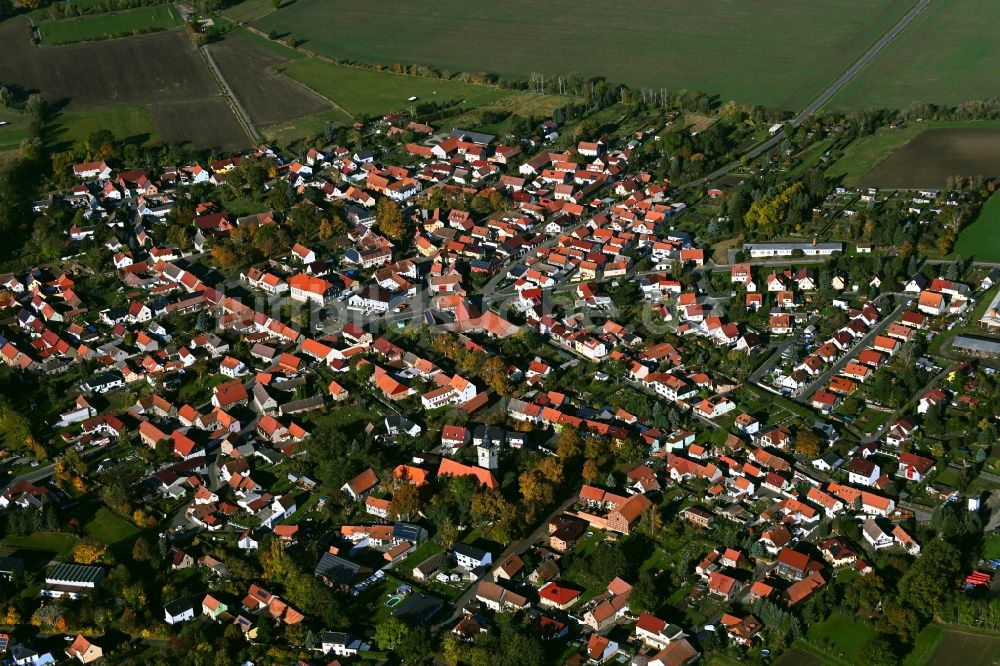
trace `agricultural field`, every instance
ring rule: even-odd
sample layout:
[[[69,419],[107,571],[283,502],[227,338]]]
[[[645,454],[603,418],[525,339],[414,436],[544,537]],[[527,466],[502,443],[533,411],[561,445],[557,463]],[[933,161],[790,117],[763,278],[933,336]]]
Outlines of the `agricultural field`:
[[[944,636],[933,655],[925,662],[926,666],[950,666],[957,663],[967,666],[990,666],[996,663],[997,655],[1000,655],[1000,635],[993,635],[976,633],[968,630],[948,627],[944,629]]]
[[[329,57],[372,63],[419,63],[451,71],[482,71],[526,79],[532,72],[604,76],[612,81],[657,88],[700,90],[712,96],[791,110],[800,108],[838,76],[912,5],[911,0],[820,0],[810,3],[779,0],[761,5],[734,0],[712,0],[696,3],[674,0],[651,3],[629,0],[615,4],[613,12],[600,0],[553,0],[540,12],[537,3],[526,0],[478,4],[473,11],[465,0],[419,0],[384,2],[375,13],[367,5],[339,0],[298,0],[254,22],[259,29],[303,39],[306,47]]]
[[[278,66],[279,70],[331,100],[351,114],[374,116],[406,108],[410,104],[407,100],[415,95],[419,101],[450,100],[462,101],[469,107],[489,104],[512,93],[494,86],[471,84],[458,81],[426,78],[331,64],[314,58],[306,58]]]
[[[76,110],[114,104],[145,103],[190,98],[197,99],[219,94],[219,90],[187,36],[179,30],[134,37],[40,49],[33,46],[27,23],[19,17],[0,23],[0,42],[5,44],[4,57],[0,59],[0,80],[37,92],[50,102],[67,102],[70,108]]]
[[[37,91],[60,111],[47,130],[49,143],[63,148],[99,128],[111,129],[117,136],[139,142],[162,140],[230,150],[247,147],[249,139],[187,35],[179,30],[139,36],[37,49],[32,43],[28,23],[19,17],[0,23],[0,41],[6,45],[4,57],[0,59],[0,80],[28,91]],[[141,63],[141,76],[136,74],[136,63]]]
[[[292,61],[298,53],[275,44],[273,49],[268,42],[254,35],[245,33],[234,33],[209,48],[213,58],[242,105],[256,126],[265,127],[332,110],[333,106],[329,101],[305,86],[276,71],[275,67]]]
[[[954,248],[954,252],[957,256],[974,258],[979,261],[1000,262],[1000,195],[994,194],[981,209],[978,217],[968,226],[961,231]]]
[[[988,128],[972,128],[950,129],[939,128],[925,130],[879,164],[860,180],[861,187],[876,187],[886,189],[944,188],[949,177],[957,175],[994,177],[1000,175],[1000,130]]]
[[[1000,21],[1000,4],[986,0],[934,0],[880,55],[831,101],[830,106],[838,111],[868,108],[905,108],[915,101],[939,104],[954,105],[965,101],[996,97],[995,73],[1000,66],[1000,44],[995,37],[995,27]]]
[[[177,9],[171,4],[163,4],[132,9],[106,14],[99,14],[56,20],[45,20],[38,23],[38,31],[41,45],[46,46],[132,35],[141,32],[172,29],[180,26],[183,22]]]

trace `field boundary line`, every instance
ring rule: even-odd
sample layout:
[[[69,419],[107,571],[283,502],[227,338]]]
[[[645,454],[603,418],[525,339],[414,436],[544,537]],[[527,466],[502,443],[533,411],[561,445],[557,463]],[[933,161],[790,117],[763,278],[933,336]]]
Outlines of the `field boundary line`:
[[[260,140],[260,135],[254,126],[248,114],[241,104],[212,57],[206,45],[197,49],[208,65],[214,76],[225,98],[229,104],[247,135],[253,144],[257,144]]]

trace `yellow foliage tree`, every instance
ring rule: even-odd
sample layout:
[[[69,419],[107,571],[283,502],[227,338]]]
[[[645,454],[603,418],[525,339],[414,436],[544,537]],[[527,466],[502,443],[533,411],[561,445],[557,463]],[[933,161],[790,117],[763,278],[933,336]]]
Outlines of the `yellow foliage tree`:
[[[107,545],[93,538],[88,538],[79,542],[72,550],[72,557],[74,562],[84,564],[91,564],[104,558],[107,551]]]

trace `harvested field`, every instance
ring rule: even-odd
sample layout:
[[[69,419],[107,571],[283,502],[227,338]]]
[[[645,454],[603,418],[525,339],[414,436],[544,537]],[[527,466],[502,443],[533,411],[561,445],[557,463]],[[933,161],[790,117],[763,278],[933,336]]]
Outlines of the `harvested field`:
[[[242,150],[250,146],[250,139],[237,119],[225,98],[218,95],[201,100],[185,100],[173,102],[161,102],[151,105],[150,109],[153,120],[162,139],[167,142],[186,143],[196,147],[230,151]]]
[[[786,109],[799,109],[840,75],[912,5],[912,0],[818,0],[807,3],[784,0],[753,4],[740,0],[661,0],[655,3],[627,0],[610,5],[600,0],[551,0],[542,7],[530,0],[470,3],[466,0],[390,0],[376,7],[344,0],[296,0],[254,22],[259,29],[303,39],[307,48],[333,58],[383,64],[417,63],[457,72],[483,71],[526,79],[534,72],[549,74],[579,72],[585,77],[606,76],[610,81],[657,88],[699,90],[713,96]]]
[[[1000,177],[1000,130],[985,128],[970,129],[933,129],[924,131],[879,164],[860,180],[860,186],[888,189],[944,188],[949,177],[954,175]]]
[[[0,80],[40,94],[51,102],[63,100],[76,109],[110,105],[165,100],[201,98],[220,94],[204,63],[185,34],[178,30],[126,38],[39,49],[32,45],[27,23],[19,17],[0,23],[0,43],[4,44],[4,57],[0,59]]]
[[[927,662],[926,666],[951,666],[956,663],[965,666],[990,666],[997,663],[997,657],[1000,653],[1000,636],[980,634],[954,628],[945,628],[944,637],[934,654]]]
[[[333,106],[329,101],[305,86],[274,70],[275,66],[286,63],[292,60],[277,49],[269,48],[257,38],[236,33],[209,47],[212,56],[235,94],[255,125],[266,126],[278,124],[331,110]]]
[[[89,126],[95,123],[113,131],[122,139],[132,136],[154,138],[145,118],[151,115],[157,133],[162,140],[187,143],[200,148],[236,149],[247,147],[249,140],[190,39],[179,30],[132,37],[37,49],[32,43],[27,22],[19,17],[0,23],[0,42],[5,44],[4,55],[0,60],[0,81],[28,92],[38,92],[48,101],[63,108],[53,126],[66,126],[48,141],[58,143],[86,138]],[[126,113],[129,121],[119,128],[115,119]],[[149,115],[135,108],[149,106]]]

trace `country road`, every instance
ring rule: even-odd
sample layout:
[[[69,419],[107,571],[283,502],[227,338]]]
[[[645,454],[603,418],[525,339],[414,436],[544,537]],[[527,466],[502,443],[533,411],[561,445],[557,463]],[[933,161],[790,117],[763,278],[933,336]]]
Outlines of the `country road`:
[[[920,0],[887,31],[835,81],[822,92],[787,124],[792,127],[797,127],[819,110],[875,59],[878,54],[912,23],[912,22],[933,0]],[[773,136],[754,146],[740,157],[752,159],[776,147],[785,137],[786,132],[784,129]],[[722,177],[741,164],[739,158],[701,178],[681,185],[681,187],[698,187]]]

